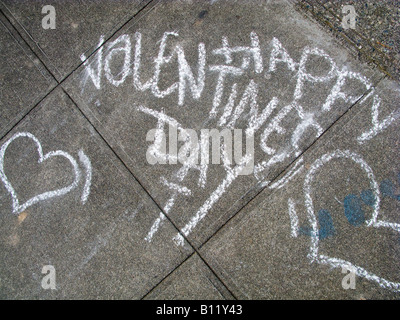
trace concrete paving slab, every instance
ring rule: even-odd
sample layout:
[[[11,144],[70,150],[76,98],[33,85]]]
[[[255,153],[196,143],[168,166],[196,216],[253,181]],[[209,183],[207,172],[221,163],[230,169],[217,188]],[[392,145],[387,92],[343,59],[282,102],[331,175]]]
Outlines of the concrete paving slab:
[[[0,298],[5,299],[140,299],[193,252],[190,246],[178,247],[170,240],[177,231],[168,221],[152,245],[143,240],[159,212],[158,208],[102,139],[61,89],[56,89],[33,111],[1,141],[0,154]],[[46,266],[54,266],[56,290],[51,290],[52,270],[42,269]]]
[[[297,12],[289,2],[210,1],[206,2],[162,2],[142,17],[123,28],[63,84],[86,115],[129,167],[141,183],[173,222],[195,246],[199,246],[217,230],[270,181],[277,176],[378,81],[383,75],[360,64],[338,46],[337,42],[313,23]],[[201,129],[234,129],[255,129],[255,174],[239,175],[240,159],[231,166],[210,164],[206,166],[185,166],[178,164],[149,164],[145,156],[154,141],[146,141],[146,135],[151,129],[160,128],[169,136],[169,125],[184,129],[194,129],[199,137]],[[156,238],[165,218],[161,214],[144,240],[149,242]],[[178,235],[174,238],[179,245],[181,239]]]
[[[4,16],[0,14],[0,68],[1,72],[0,77],[0,136],[2,136],[8,131],[36,104],[55,86],[56,82],[46,70],[37,58],[33,54],[29,48],[17,34],[6,20]]]
[[[94,49],[98,47],[99,39],[102,35],[106,39],[110,36],[147,4],[149,0],[138,0],[130,1],[124,0],[112,1],[96,0],[74,1],[52,0],[31,1],[27,0],[17,1],[4,0],[1,7],[5,14],[30,44],[37,55],[41,57],[55,77],[60,81],[81,63],[80,54],[90,55]],[[55,28],[44,29],[42,25],[51,24],[50,17],[51,12],[44,6],[53,6],[55,14]]]
[[[233,296],[229,292],[197,254],[193,254],[190,258],[181,265],[176,270],[151,292],[144,298],[147,300],[220,300],[233,299]]]
[[[333,0],[293,0],[298,8],[320,23],[326,30],[333,33],[337,38],[341,39],[343,46],[354,51],[356,57],[360,58],[367,63],[375,65],[392,78],[399,80],[400,74],[399,36],[400,32],[400,5],[398,1],[392,0],[381,1],[363,0]]]
[[[399,129],[400,111],[399,107],[400,87],[398,83],[385,79],[364,99],[357,104],[275,181],[218,232],[212,239],[201,248],[200,253],[237,297],[247,299],[400,299],[400,271],[398,262],[400,257],[400,206],[399,197],[400,175],[399,154],[400,138]]]

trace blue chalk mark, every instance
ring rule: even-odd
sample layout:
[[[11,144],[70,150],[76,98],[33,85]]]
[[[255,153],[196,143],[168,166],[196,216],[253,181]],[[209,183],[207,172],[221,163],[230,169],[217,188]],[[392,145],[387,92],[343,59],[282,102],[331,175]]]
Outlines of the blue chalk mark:
[[[397,182],[400,187],[400,171],[397,176]],[[395,197],[399,202],[400,200],[400,193],[399,195],[395,195]]]
[[[350,224],[354,226],[358,226],[362,225],[365,221],[365,216],[364,212],[362,208],[362,202],[361,202],[359,197],[355,195],[350,194],[345,197],[344,202],[344,212],[347,219]]]
[[[365,214],[362,207],[363,203],[368,206],[373,207],[376,203],[377,200],[372,190],[368,189],[361,192],[360,197],[350,194],[346,196],[343,203],[345,216],[351,225],[356,227],[362,225],[365,221]],[[320,226],[317,236],[311,227],[307,226],[303,226],[299,227],[299,233],[305,235],[312,237],[318,236],[321,240],[331,236],[335,235],[335,230],[332,218],[328,210],[322,209],[318,211],[318,222]],[[380,184],[379,188],[383,198],[388,197],[400,201],[400,195],[395,195],[395,187],[393,183],[390,179],[385,179]],[[397,175],[397,182],[400,187],[400,171]]]
[[[361,192],[361,198],[363,202],[367,205],[372,207],[374,206],[376,202],[376,198],[372,190],[365,190]]]
[[[395,195],[394,193],[395,187],[393,183],[390,179],[386,179],[382,181],[380,185],[380,190],[382,194],[383,197],[389,197],[396,200],[400,201],[400,195]],[[400,186],[400,172],[398,175],[399,184]]]
[[[335,229],[333,224],[333,220],[328,210],[322,209],[318,211],[318,220],[320,227],[318,233],[318,237],[321,241],[322,240],[328,237],[335,235]],[[307,226],[303,226],[299,228],[299,233],[305,235],[312,237],[316,236],[315,235],[312,228]]]
[[[324,210],[326,209],[321,209],[318,213],[318,218],[320,226],[321,226],[319,230],[319,239],[324,239],[335,234],[335,229],[334,227],[332,218],[329,212],[330,211]]]
[[[383,197],[389,197],[393,198],[394,196],[394,186],[391,180],[390,179],[386,179],[382,181],[380,185],[380,192],[381,192]]]

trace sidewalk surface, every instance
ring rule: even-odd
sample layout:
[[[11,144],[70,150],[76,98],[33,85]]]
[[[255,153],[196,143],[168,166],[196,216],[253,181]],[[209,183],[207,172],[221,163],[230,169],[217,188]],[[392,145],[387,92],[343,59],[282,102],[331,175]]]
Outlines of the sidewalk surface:
[[[323,0],[207,1],[61,1],[0,0],[0,213],[0,299],[400,299],[400,107],[399,6],[397,1],[327,1]],[[227,162],[221,146],[221,164],[179,161],[197,149],[204,156],[203,129],[225,130],[236,144],[234,133],[242,133],[243,153]],[[253,138],[255,152],[251,158],[244,157],[251,143],[245,137]],[[178,140],[179,159],[174,158],[172,142]],[[242,170],[254,161],[248,175]],[[342,11],[345,5],[353,6],[347,11]]]

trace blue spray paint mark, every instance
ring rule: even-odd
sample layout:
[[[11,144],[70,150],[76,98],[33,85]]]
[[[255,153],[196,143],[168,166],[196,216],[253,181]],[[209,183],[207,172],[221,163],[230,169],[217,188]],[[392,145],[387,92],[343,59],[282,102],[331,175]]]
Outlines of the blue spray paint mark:
[[[350,194],[345,197],[344,202],[344,212],[347,219],[350,224],[354,226],[358,226],[362,225],[365,221],[365,216],[364,212],[362,208],[362,202],[361,202],[359,197],[351,194]]]
[[[321,241],[322,240],[335,234],[335,229],[333,224],[333,220],[328,210],[322,209],[318,211],[318,222],[320,226],[318,233],[318,237]],[[302,234],[312,237],[315,236],[312,228],[307,226],[303,226],[299,228],[299,233]]]
[[[365,190],[361,192],[361,198],[365,204],[371,207],[373,207],[374,206],[376,202],[376,198],[372,190]]]

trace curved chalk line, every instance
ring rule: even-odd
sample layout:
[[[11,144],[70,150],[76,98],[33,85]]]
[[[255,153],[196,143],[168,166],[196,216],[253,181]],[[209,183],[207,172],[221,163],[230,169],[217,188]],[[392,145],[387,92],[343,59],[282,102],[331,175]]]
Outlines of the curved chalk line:
[[[86,179],[81,199],[82,204],[85,204],[87,200],[90,193],[91,184],[92,176],[92,167],[91,162],[90,160],[82,150],[80,150],[78,154],[79,158],[79,159],[85,168],[86,172]]]
[[[389,281],[374,274],[362,268],[342,259],[334,258],[324,255],[318,255],[318,231],[317,220],[314,211],[313,201],[311,195],[311,186],[315,172],[333,159],[341,158],[350,159],[359,165],[367,174],[370,181],[370,186],[374,193],[376,201],[373,207],[374,211],[371,219],[367,222],[367,226],[380,227],[389,227],[396,231],[400,232],[400,225],[396,223],[391,223],[379,220],[377,220],[380,208],[380,193],[378,184],[375,179],[373,172],[369,165],[358,155],[348,150],[338,150],[324,155],[313,163],[305,178],[304,185],[305,199],[305,203],[307,210],[308,218],[312,228],[311,244],[308,256],[312,262],[316,262],[322,264],[328,264],[335,268],[346,267],[347,269],[354,268],[356,274],[359,276],[375,282],[381,287],[395,291],[400,291],[400,283]]]
[[[81,174],[77,163],[73,157],[69,153],[59,150],[50,152],[44,155],[41,144],[35,136],[27,132],[21,132],[16,134],[3,144],[0,150],[0,178],[7,190],[11,194],[12,200],[12,206],[14,215],[23,212],[27,208],[37,203],[54,197],[58,197],[66,194],[77,187],[78,183],[79,183]],[[20,205],[16,192],[9,181],[4,171],[4,159],[5,153],[9,145],[15,140],[23,137],[29,138],[34,141],[37,147],[37,151],[39,155],[39,164],[50,158],[58,156],[66,158],[71,164],[74,170],[75,178],[72,184],[66,187],[42,193],[27,200],[24,204]]]

